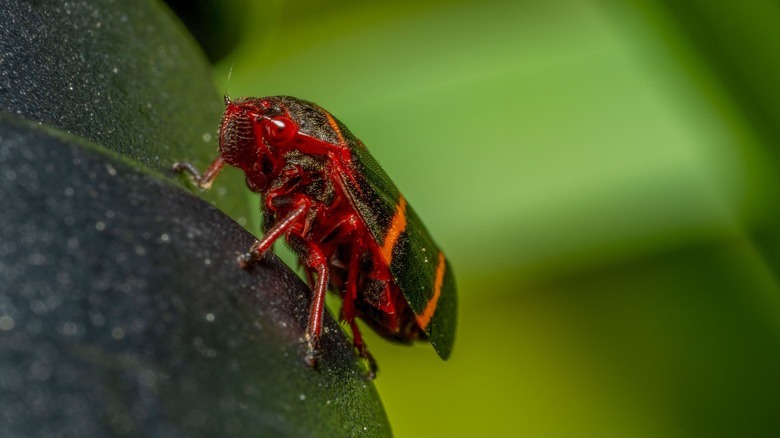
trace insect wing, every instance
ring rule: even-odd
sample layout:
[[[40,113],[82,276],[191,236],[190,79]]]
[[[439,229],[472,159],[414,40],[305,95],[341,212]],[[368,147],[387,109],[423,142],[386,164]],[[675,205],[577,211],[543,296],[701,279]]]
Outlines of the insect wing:
[[[394,278],[406,300],[415,314],[418,324],[427,335],[436,352],[444,359],[449,357],[455,336],[457,298],[454,277],[448,262],[413,209],[407,203],[394,184],[361,142],[347,133],[346,140],[352,150],[357,184],[345,177],[343,179],[347,194],[369,229],[376,243],[380,248]],[[349,133],[342,125],[342,132]]]

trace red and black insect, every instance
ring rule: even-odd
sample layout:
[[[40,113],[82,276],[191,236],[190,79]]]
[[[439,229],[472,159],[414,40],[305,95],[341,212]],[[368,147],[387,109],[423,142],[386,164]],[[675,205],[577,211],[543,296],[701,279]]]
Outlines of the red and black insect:
[[[314,294],[306,330],[307,362],[314,366],[318,353],[326,291],[329,287],[342,298],[341,319],[351,326],[354,346],[361,356],[368,360],[372,377],[376,370],[376,363],[364,344],[355,320],[358,316],[385,338],[406,343],[426,338],[444,360],[451,354],[456,325],[456,288],[453,275],[447,260],[413,210],[363,144],[341,122],[316,104],[286,96],[231,99],[225,96],[226,107],[219,131],[219,155],[203,175],[189,163],[175,163],[174,170],[188,172],[200,188],[208,189],[226,162],[243,170],[250,189],[261,194],[264,236],[238,259],[243,266],[256,260],[282,235],[304,266]]]

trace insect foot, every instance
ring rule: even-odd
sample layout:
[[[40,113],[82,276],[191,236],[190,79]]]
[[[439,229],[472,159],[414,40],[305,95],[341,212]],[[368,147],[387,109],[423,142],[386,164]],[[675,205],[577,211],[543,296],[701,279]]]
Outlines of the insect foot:
[[[179,174],[186,173],[190,179],[197,183],[201,179],[201,175],[195,166],[188,162],[175,162],[172,167],[172,172]]]
[[[306,336],[306,355],[304,358],[306,364],[313,368],[317,365],[317,361],[319,360],[322,355],[322,353],[317,346],[319,338],[312,336],[307,333]]]
[[[378,370],[378,366],[376,361],[373,356],[367,349],[363,348],[358,350],[360,357],[367,361],[368,365],[368,372],[366,375],[366,380],[375,380]]]
[[[256,253],[252,252],[247,252],[242,254],[237,257],[237,261],[239,265],[242,269],[248,269],[252,263],[256,262],[259,258]]]
[[[311,351],[307,351],[307,353],[305,357],[305,361],[307,365],[311,367],[315,367],[320,356],[320,354],[318,350],[309,350]]]

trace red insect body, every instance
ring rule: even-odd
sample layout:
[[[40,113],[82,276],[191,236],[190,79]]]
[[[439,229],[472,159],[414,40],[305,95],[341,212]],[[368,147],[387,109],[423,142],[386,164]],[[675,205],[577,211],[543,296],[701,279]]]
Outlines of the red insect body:
[[[247,185],[262,196],[265,234],[240,260],[244,264],[261,256],[280,237],[284,236],[288,244],[299,257],[306,270],[314,292],[307,328],[308,361],[312,366],[316,361],[321,331],[326,289],[330,286],[342,297],[341,319],[351,326],[354,344],[359,353],[369,361],[373,376],[376,366],[361,337],[355,319],[359,316],[383,336],[404,342],[410,342],[425,335],[415,315],[392,275],[381,246],[376,241],[351,199],[347,184],[353,191],[361,189],[353,153],[345,140],[344,128],[325,111],[315,115],[324,119],[329,126],[302,126],[314,114],[291,113],[290,103],[281,98],[246,99],[230,100],[226,98],[227,107],[219,131],[220,155],[202,177],[190,164],[178,163],[175,168],[191,172],[201,187],[208,188],[226,162],[245,171]],[[321,132],[327,130],[329,137]]]

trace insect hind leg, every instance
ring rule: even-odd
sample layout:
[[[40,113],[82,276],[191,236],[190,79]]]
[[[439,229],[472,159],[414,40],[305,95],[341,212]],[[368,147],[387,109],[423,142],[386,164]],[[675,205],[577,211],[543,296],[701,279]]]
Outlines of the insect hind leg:
[[[353,335],[353,345],[361,357],[367,361],[369,366],[369,373],[367,377],[371,380],[375,378],[378,368],[375,360],[368,350],[363,340],[355,319],[356,314],[355,303],[357,299],[358,278],[361,267],[360,261],[361,257],[362,240],[358,239],[354,244],[351,249],[349,268],[345,291],[342,302],[342,310],[341,319],[349,324]]]
[[[378,366],[372,354],[369,352],[367,347],[363,340],[355,319],[351,319],[349,322],[353,336],[353,344],[359,355],[368,362],[369,370],[367,377],[369,380],[373,380],[376,376],[378,370]]]

